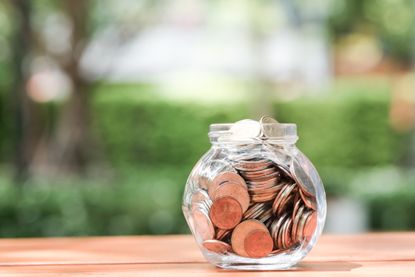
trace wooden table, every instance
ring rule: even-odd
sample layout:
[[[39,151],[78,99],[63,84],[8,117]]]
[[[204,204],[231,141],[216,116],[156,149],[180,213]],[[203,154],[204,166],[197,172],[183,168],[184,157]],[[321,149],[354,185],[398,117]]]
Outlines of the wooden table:
[[[237,274],[243,276],[415,276],[415,233],[380,233],[376,234],[351,235],[345,236],[324,235],[309,255],[294,269],[285,271],[247,272],[240,272],[221,270],[205,262],[194,242],[192,237],[186,235],[164,236],[108,237],[70,238],[6,239],[0,240],[0,276],[133,276],[233,276]]]

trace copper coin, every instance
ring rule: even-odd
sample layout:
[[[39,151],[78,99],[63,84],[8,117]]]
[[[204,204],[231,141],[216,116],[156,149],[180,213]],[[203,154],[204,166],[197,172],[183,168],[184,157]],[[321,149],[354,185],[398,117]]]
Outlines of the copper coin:
[[[275,198],[273,202],[272,208],[274,213],[277,214],[278,209],[280,204],[283,199],[285,191],[287,186],[284,186],[279,192]]]
[[[281,164],[276,164],[276,165],[281,172],[285,174],[284,175],[290,178],[291,180],[292,178],[292,177],[289,167],[285,165]]]
[[[300,208],[302,200],[300,199],[298,199],[298,193],[295,198],[294,203],[295,203],[294,206],[292,214],[292,219],[294,220],[299,208]]]
[[[231,229],[235,227],[241,220],[242,216],[242,210],[241,206],[237,200],[231,197],[228,196],[216,199],[215,200],[212,205],[210,210],[209,215],[214,225],[219,228],[224,229]]]
[[[304,212],[300,219],[300,220],[297,227],[297,232],[296,237],[297,235],[297,240],[300,241],[304,240],[304,232],[306,224],[307,219],[309,215],[309,212]]]
[[[295,203],[301,198],[299,193],[298,193],[295,195],[294,202]],[[298,189],[297,191],[299,192],[301,190]]]
[[[285,245],[284,236],[286,231],[285,230],[287,229],[290,217],[288,216],[287,216],[281,227],[278,232],[278,238],[277,243],[278,247],[282,249],[286,249]]]
[[[277,249],[273,250],[270,254],[271,255],[281,254],[289,252],[289,250],[287,249]]]
[[[210,200],[209,196],[205,190],[198,190],[192,195],[191,200],[192,207],[197,203],[199,203],[206,200],[210,201]]]
[[[301,220],[303,214],[304,208],[305,210],[304,206],[301,205],[297,211],[294,219],[292,229],[292,233],[291,235],[294,241],[300,241],[296,238],[298,238],[298,226]]]
[[[279,174],[280,174],[274,167],[271,167],[256,171],[249,171],[241,172],[241,173],[245,178],[250,179],[259,179],[264,178],[270,176],[275,176]]]
[[[285,204],[287,203],[291,195],[291,193],[294,189],[295,188],[295,184],[290,184],[292,185],[287,185],[282,189],[281,190],[275,199],[273,205],[273,210],[276,215],[278,215],[285,209],[283,209]]]
[[[278,172],[276,167],[272,166],[268,167],[267,168],[255,171],[246,171],[242,172],[247,176],[250,177],[265,176],[273,173]]]
[[[280,174],[282,173],[276,172],[275,172],[268,175],[255,177],[248,177],[244,175],[243,175],[246,180],[250,182],[260,182],[267,181],[271,179],[277,182],[281,180]]]
[[[240,185],[241,184],[230,182],[226,182],[217,188],[214,194],[214,199],[221,198],[226,196],[230,196],[236,200],[238,201],[241,206],[243,214],[248,208],[250,203],[250,199],[247,188]]]
[[[289,217],[288,216],[286,225],[284,227],[283,233],[283,237],[282,244],[284,249],[290,248],[292,244],[291,233],[292,223],[293,221],[291,217]]]
[[[265,203],[256,203],[252,205],[251,205],[248,210],[244,213],[243,218],[246,219],[250,219],[255,218],[256,213],[265,207]]]
[[[242,161],[240,161],[234,165],[235,168],[239,170],[246,171],[256,171],[267,168],[268,167],[272,165],[272,162],[269,160],[262,159],[260,160],[252,160],[246,161],[248,160]]]
[[[316,212],[310,212],[305,223],[305,225],[302,232],[304,237],[307,241],[309,241],[314,233],[315,230],[317,225],[317,216]]]
[[[258,203],[265,202],[272,200],[275,198],[276,193],[269,193],[267,194],[257,194],[252,196],[252,202]]]
[[[213,179],[208,188],[208,193],[212,199],[213,197],[214,199],[214,194],[216,190],[222,183],[227,182],[231,182],[238,183],[245,187],[247,187],[245,182],[243,178],[238,174],[234,172],[230,171],[226,171],[219,174]]]
[[[315,197],[313,196],[307,196],[301,188],[299,191],[300,196],[302,199],[305,205],[309,208],[313,210],[317,210],[316,209]]]
[[[254,258],[259,258],[267,256],[272,250],[273,248],[273,241],[268,231],[266,231],[261,229],[257,229],[252,231],[245,237],[244,243],[244,247],[245,251],[249,257]]]
[[[276,214],[280,214],[285,210],[292,206],[292,200],[294,197],[295,196],[291,193],[292,194],[288,194],[281,202],[278,209]]]
[[[245,213],[243,218],[246,219],[256,219],[262,222],[264,222],[268,220],[268,219],[272,217],[272,211],[269,206],[264,203],[259,203],[250,207],[250,209]]]
[[[258,220],[264,223],[270,219],[273,215],[272,211],[271,209],[267,209],[266,211],[261,214],[258,218]]]
[[[275,245],[277,248],[278,244],[278,234],[280,230],[281,228],[282,230],[282,225],[284,224],[285,220],[288,216],[288,214],[284,214],[277,219],[271,224],[271,234],[274,240]]]
[[[210,240],[205,240],[202,244],[206,249],[213,252],[222,254],[230,251],[231,250],[231,246],[228,244],[224,242],[219,240],[212,239]]]
[[[277,183],[279,184],[276,183],[265,186],[255,186],[249,187],[249,191],[253,193],[254,194],[261,194],[275,192],[279,192],[285,185],[286,184]]]
[[[248,187],[248,189],[262,188],[266,187],[265,188],[271,187],[275,185],[276,185],[277,179],[278,178],[270,178],[272,179],[257,181],[250,181],[247,183]]]
[[[221,240],[225,239],[231,232],[231,230],[221,229],[218,228],[215,236],[216,239]]]
[[[236,226],[232,233],[231,239],[231,243],[233,251],[240,256],[249,257],[245,250],[245,239],[249,233],[255,230],[259,230],[268,231],[267,227],[264,224],[257,220],[251,219],[242,222]]]
[[[194,222],[194,226],[196,234],[198,237],[199,235],[202,240],[206,240],[213,239],[215,231],[211,221],[207,215],[205,213],[198,209],[194,209],[192,212]]]
[[[280,237],[279,239],[281,231],[285,222],[285,220],[288,216],[288,214],[284,214],[276,220],[271,224],[271,234],[276,248],[282,248],[281,244],[279,243]]]

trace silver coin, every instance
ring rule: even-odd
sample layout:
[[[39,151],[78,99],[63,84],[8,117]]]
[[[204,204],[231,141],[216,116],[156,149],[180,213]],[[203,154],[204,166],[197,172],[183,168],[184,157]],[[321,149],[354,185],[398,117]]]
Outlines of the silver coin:
[[[257,121],[249,119],[246,119],[238,121],[237,122],[233,124],[229,131],[231,132],[230,139],[233,140],[243,140],[260,137],[261,131],[261,124]]]
[[[290,168],[290,172],[292,176],[296,182],[299,186],[301,190],[308,195],[313,196],[315,195],[313,182],[310,176],[307,172],[304,171],[303,167],[299,164],[297,160],[293,159]]]
[[[273,118],[268,116],[264,116],[262,117],[261,117],[260,121],[262,137],[264,138],[268,138],[277,137],[281,132],[275,129],[277,129],[279,125],[279,122]]]

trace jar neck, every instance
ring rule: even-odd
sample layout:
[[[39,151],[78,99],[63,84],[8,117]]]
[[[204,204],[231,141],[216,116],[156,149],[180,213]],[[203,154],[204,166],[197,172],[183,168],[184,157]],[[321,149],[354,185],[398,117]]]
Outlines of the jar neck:
[[[256,141],[246,141],[232,142],[218,141],[214,141],[210,140],[212,147],[220,148],[235,147],[247,145],[262,145],[275,146],[279,146],[285,148],[291,148],[296,146],[294,141],[285,141],[287,140],[281,141],[275,141],[277,140],[272,141],[268,140]]]
[[[278,123],[276,124],[268,124],[264,125],[261,132],[254,136],[243,137],[239,136],[235,136],[232,132],[232,128],[233,124],[213,124],[210,126],[209,137],[210,141],[213,146],[225,147],[228,146],[249,145],[264,145],[264,144],[276,146],[294,146],[298,139],[296,128],[296,124],[284,124]]]

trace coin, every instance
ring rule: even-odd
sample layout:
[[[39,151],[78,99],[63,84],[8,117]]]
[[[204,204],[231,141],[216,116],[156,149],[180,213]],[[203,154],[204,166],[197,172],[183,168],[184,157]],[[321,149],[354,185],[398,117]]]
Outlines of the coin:
[[[226,161],[217,159],[215,159],[205,164],[207,165],[203,166],[199,175],[198,182],[200,188],[205,189],[207,190],[215,176],[219,174],[221,172],[227,171],[236,172],[236,171],[230,163]]]
[[[203,212],[202,210],[198,209],[194,209],[192,212],[194,222],[194,226],[196,234],[203,240],[206,240],[213,239],[215,231],[214,232],[214,227],[208,215]]]
[[[278,179],[277,177],[274,177],[266,180],[254,181],[248,181],[247,183],[248,189],[263,187],[268,188],[273,186],[277,183]]]
[[[271,252],[269,255],[269,256],[273,256],[279,254],[281,254],[289,252],[289,250],[287,249],[276,249],[272,251]]]
[[[216,233],[215,238],[219,240],[224,240],[231,232],[231,230],[224,229],[220,229],[218,228]]]
[[[268,230],[259,229],[255,229],[250,232],[249,233],[245,238],[244,243],[244,249],[247,255],[252,258],[259,258],[267,256],[272,250],[273,248],[273,241],[268,231]]]
[[[277,128],[279,127],[279,122],[272,118],[273,117],[266,116],[262,116],[259,122],[260,122],[261,127],[262,131],[262,136],[266,138],[278,137],[277,136],[281,134],[280,133]]]
[[[290,173],[290,168],[286,165],[281,163],[277,163],[276,165],[280,171],[284,173],[287,177],[292,178],[291,171]]]
[[[207,200],[211,201],[209,196],[205,190],[204,190],[201,189],[197,191],[192,195],[191,200],[192,206],[196,203],[197,203]]]
[[[316,212],[310,211],[307,217],[304,228],[303,228],[302,233],[303,237],[307,240],[305,241],[309,241],[314,233],[315,230],[317,225],[317,217]]]
[[[287,227],[288,220],[289,216],[287,216],[284,220],[279,230],[278,231],[278,237],[277,244],[280,249],[285,249],[284,242],[284,234],[285,230]]]
[[[233,124],[229,131],[231,134],[231,139],[236,140],[242,140],[247,139],[254,138],[258,137],[261,133],[261,126],[258,121],[253,120],[249,119],[245,119],[236,122]]]
[[[288,217],[286,221],[286,224],[284,225],[282,237],[282,245],[284,249],[290,248],[292,245],[291,230],[293,221],[291,217]]]
[[[272,173],[267,175],[255,177],[248,177],[243,174],[242,174],[246,181],[254,184],[258,184],[262,182],[268,182],[266,181],[275,182],[273,183],[278,182],[281,180],[279,172],[274,172]]]
[[[303,212],[303,213],[298,224],[297,229],[296,236],[298,241],[303,241],[301,240],[309,241],[315,230],[317,222],[317,217],[315,212],[313,211],[305,211],[307,212]]]
[[[311,182],[315,182],[320,183],[322,182],[320,177],[317,172],[317,171],[314,166],[311,162],[303,153],[299,152],[296,158],[299,164],[301,164],[302,167],[304,172],[308,175],[311,181]]]
[[[266,209],[266,204],[264,203],[256,203],[252,205],[251,205],[248,210],[244,213],[243,219],[250,219],[255,218],[255,215],[259,212],[257,211],[261,212],[261,209]]]
[[[245,240],[249,233],[255,230],[259,230],[268,231],[267,227],[264,224],[257,220],[251,219],[242,222],[238,224],[232,232],[231,241],[232,248],[234,252],[241,256],[248,257],[249,257],[245,249]]]
[[[280,248],[282,248],[279,242],[279,234],[282,229],[282,227],[285,222],[285,220],[288,216],[287,212],[286,214],[281,215],[280,217],[273,221],[270,227],[272,238],[273,238],[275,247]]]
[[[302,200],[297,198],[297,200],[294,200],[294,204],[295,202],[292,214],[293,221],[294,220],[296,215],[298,211],[298,210],[302,204]]]
[[[301,205],[298,209],[298,211],[297,211],[294,219],[293,224],[291,235],[293,239],[293,240],[297,241],[301,241],[297,239],[298,237],[298,230],[299,230],[298,226],[302,217],[303,213],[304,209],[305,210],[304,206]]]
[[[231,250],[231,246],[228,244],[224,242],[219,240],[212,239],[210,240],[205,240],[202,244],[206,249],[212,252],[218,253],[222,254],[230,251]]]
[[[283,185],[278,184],[271,187],[263,187],[265,188],[256,187],[251,189],[252,195],[251,200],[252,198],[252,202],[266,202],[274,200],[276,196],[280,191],[283,186]]]
[[[258,216],[258,220],[265,224],[273,215],[272,210],[270,209],[266,209],[265,211]]]
[[[244,178],[251,179],[260,179],[271,175],[272,176],[278,175],[276,174],[278,172],[275,167],[269,167],[267,168],[255,171],[251,171],[241,172]]]
[[[242,160],[234,164],[234,166],[237,170],[246,171],[256,171],[264,169],[272,165],[272,161],[264,159],[260,159],[258,160]]]
[[[288,184],[284,186],[278,194],[273,203],[273,211],[276,215],[280,215],[281,213],[284,209],[285,205],[292,196],[291,192],[295,189],[295,184]]]
[[[316,206],[315,197],[313,196],[306,196],[303,190],[301,188],[299,191],[299,194],[305,205],[309,208],[313,210],[316,210]]]
[[[277,216],[278,215],[281,214],[284,210],[289,209],[292,207],[292,200],[294,197],[292,191],[290,192],[286,192],[287,194],[287,196],[282,199],[278,208],[276,211]]]
[[[294,159],[293,159],[291,163],[290,170],[291,175],[295,180],[298,185],[299,185],[301,190],[308,196],[314,196],[314,190],[313,181],[312,181],[310,176],[306,173],[300,164]]]
[[[279,122],[273,118],[269,116],[262,116],[259,121],[261,125],[262,124],[279,124]]]
[[[246,186],[244,187],[237,183],[230,182],[226,182],[217,188],[214,194],[214,199],[221,198],[221,197],[230,196],[236,200],[238,201],[241,206],[243,214],[248,208],[250,203],[250,198]]]
[[[238,174],[236,172],[230,171],[224,171],[216,176],[209,185],[208,188],[208,194],[212,197],[210,198],[214,198],[214,194],[217,189],[222,183],[227,182],[232,182],[240,184],[246,188],[247,186],[244,179]]]
[[[231,197],[228,196],[224,197],[215,199],[210,209],[209,216],[215,226],[222,229],[231,229],[235,227],[241,220],[242,216],[242,210],[241,206],[238,201]]]

